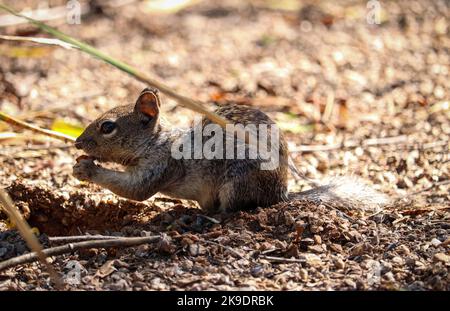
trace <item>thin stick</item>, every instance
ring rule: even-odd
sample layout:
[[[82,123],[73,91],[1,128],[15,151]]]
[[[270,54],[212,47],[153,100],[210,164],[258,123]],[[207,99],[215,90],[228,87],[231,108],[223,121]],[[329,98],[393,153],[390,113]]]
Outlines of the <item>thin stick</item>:
[[[380,145],[399,144],[408,142],[408,137],[404,135],[399,136],[380,138],[372,138],[361,141],[355,141],[353,140],[338,144],[326,145],[303,145],[297,146],[291,149],[291,152],[297,153],[300,152],[307,152],[330,151],[345,148],[353,148],[365,146],[375,146]]]
[[[219,224],[222,222],[218,220],[212,217],[211,217],[204,215],[198,215],[201,217],[208,220],[213,223],[215,224]]]
[[[204,242],[208,244],[212,244],[218,246],[227,250],[238,257],[242,259],[245,259],[245,257],[232,248],[228,246],[223,245],[217,242],[208,240],[204,240]]]
[[[377,138],[370,138],[362,141],[362,145],[364,146],[368,146],[385,145],[392,144],[405,143],[408,141],[408,137],[405,135],[402,135],[398,136],[389,137]]]
[[[82,241],[99,240],[106,240],[124,238],[119,236],[114,236],[94,235],[81,235],[79,236],[66,236],[50,237],[47,239],[51,242],[62,243],[78,242]]]
[[[308,182],[311,185],[315,187],[317,187],[321,184],[320,183],[308,177],[303,173],[299,171],[295,164],[291,155],[289,153],[288,158],[288,165],[293,177],[298,181],[299,180],[304,180]]]
[[[352,140],[345,142],[337,144],[325,145],[300,145],[293,148],[290,151],[294,153],[307,152],[312,152],[331,151],[346,148],[352,148],[372,146],[387,145],[399,145],[408,143],[408,137],[404,135],[399,136],[380,138],[372,138],[361,141]],[[430,149],[447,145],[450,142],[442,140],[443,141],[439,141],[421,144],[416,144],[412,149],[420,149],[418,150]]]
[[[157,242],[162,238],[159,236],[149,236],[147,237],[135,237],[121,238],[105,240],[99,240],[85,241],[76,243],[72,243],[56,247],[49,248],[42,251],[45,256],[55,256],[76,251],[77,250],[88,248],[97,248],[120,247],[127,247],[139,245],[147,243],[153,243]],[[28,263],[32,262],[37,260],[37,256],[36,252],[31,252],[33,253],[29,253],[0,262],[0,271],[10,268],[17,265]]]
[[[39,260],[46,268],[49,273],[50,277],[55,284],[57,288],[61,289],[63,287],[60,279],[57,273],[50,264],[47,260],[47,254],[43,250],[42,246],[37,238],[33,233],[28,223],[24,220],[22,216],[18,210],[14,205],[8,194],[2,189],[0,189],[0,204],[3,208],[10,219],[17,227],[20,233],[26,242],[28,246],[33,252],[35,260]]]
[[[74,142],[75,138],[65,134],[50,130],[46,129],[43,129],[37,126],[27,123],[8,115],[3,112],[0,111],[0,120],[19,127],[28,129],[35,132],[51,137],[57,139],[62,140],[66,142]]]
[[[322,122],[327,123],[330,119],[332,115],[334,108],[335,98],[333,94],[331,93],[327,96],[326,100],[326,104],[324,112],[322,116]]]
[[[436,141],[434,142],[426,143],[422,145],[420,145],[418,149],[424,150],[425,149],[431,149],[437,147],[446,146],[444,145],[449,145],[449,141]]]
[[[67,43],[61,40],[57,39],[48,38],[32,37],[16,36],[0,35],[0,39],[4,40],[13,41],[20,41],[37,43],[41,44],[56,45],[62,47],[66,49],[77,48],[77,47]]]
[[[343,144],[334,144],[332,145],[300,145],[295,147],[290,150],[292,154],[293,153],[310,152],[329,151],[340,149],[343,147]]]
[[[406,195],[407,196],[411,195],[415,195],[419,194],[423,192],[425,192],[434,188],[437,187],[445,185],[450,185],[450,179],[446,180],[445,180],[438,182],[434,183],[431,185],[423,189],[419,190],[416,191],[410,194]]]
[[[405,215],[414,215],[426,213],[435,211],[446,210],[450,209],[450,205],[449,207],[427,208],[423,209],[421,209],[407,210],[403,211],[399,211],[400,214]]]
[[[409,197],[415,196],[422,193],[432,189],[436,187],[447,185],[450,185],[450,180],[442,180],[444,181],[437,182],[423,189],[418,190],[411,193],[407,193],[403,195],[399,195],[391,201],[391,205],[395,205],[398,202],[405,199],[409,199]],[[372,217],[373,215],[369,216]]]

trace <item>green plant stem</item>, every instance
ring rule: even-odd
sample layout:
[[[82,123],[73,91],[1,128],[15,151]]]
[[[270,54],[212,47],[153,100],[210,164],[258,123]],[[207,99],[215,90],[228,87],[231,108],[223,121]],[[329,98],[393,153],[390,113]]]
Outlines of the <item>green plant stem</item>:
[[[168,86],[153,79],[144,73],[139,71],[133,67],[121,61],[109,56],[90,45],[73,38],[54,28],[34,19],[17,12],[7,5],[0,3],[0,8],[16,16],[27,19],[28,21],[44,31],[63,41],[73,45],[85,52],[102,60],[131,75],[140,81],[158,89],[163,93],[179,102],[182,105],[194,111],[205,115],[207,118],[223,127],[229,122],[224,118],[206,109],[204,103],[196,100],[194,100],[179,94],[169,87]]]

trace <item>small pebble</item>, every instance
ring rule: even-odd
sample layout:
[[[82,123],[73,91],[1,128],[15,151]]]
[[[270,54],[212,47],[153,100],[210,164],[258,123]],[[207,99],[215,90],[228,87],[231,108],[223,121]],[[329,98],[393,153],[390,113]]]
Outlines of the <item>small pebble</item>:
[[[338,269],[344,269],[345,267],[345,263],[342,259],[338,258],[340,259],[336,259],[334,263],[335,263],[335,267]]]
[[[300,268],[299,275],[300,273],[300,278],[305,282],[309,281],[308,280],[308,272],[307,270],[302,268],[301,270]]]
[[[435,247],[440,246],[438,245],[442,244],[442,242],[436,238],[434,238],[431,240],[431,244]]]
[[[401,245],[397,248],[398,252],[405,255],[409,255],[410,253],[410,252],[409,248],[405,245],[401,244],[403,245]]]
[[[445,263],[450,263],[450,256],[443,253],[436,253],[433,257],[433,258],[435,261],[439,261]]]

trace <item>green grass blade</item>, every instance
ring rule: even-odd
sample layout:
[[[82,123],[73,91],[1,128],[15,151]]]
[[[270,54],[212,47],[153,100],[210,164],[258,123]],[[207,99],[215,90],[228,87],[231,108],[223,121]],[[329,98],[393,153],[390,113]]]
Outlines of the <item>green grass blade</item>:
[[[0,8],[14,15],[28,20],[32,24],[44,31],[63,41],[73,45],[77,47],[84,52],[102,60],[125,72],[139,80],[149,85],[158,89],[162,92],[176,100],[185,107],[197,112],[201,113],[209,119],[223,127],[225,127],[228,122],[227,120],[205,108],[205,104],[199,101],[194,100],[177,93],[169,87],[151,78],[144,73],[139,71],[133,67],[104,53],[90,45],[80,41],[54,28],[34,19],[17,12],[7,5],[0,3]]]

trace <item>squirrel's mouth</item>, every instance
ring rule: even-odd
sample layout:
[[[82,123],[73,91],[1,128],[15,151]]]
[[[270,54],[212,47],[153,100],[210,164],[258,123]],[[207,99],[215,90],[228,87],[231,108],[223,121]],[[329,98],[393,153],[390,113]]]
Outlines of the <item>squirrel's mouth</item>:
[[[76,158],[76,161],[77,163],[81,161],[82,160],[90,160],[100,162],[110,162],[107,160],[102,158],[89,155],[84,154]]]
[[[98,160],[95,157],[87,155],[80,155],[82,156],[78,156],[76,159],[76,161],[77,163],[83,160]]]
[[[102,158],[104,157],[99,157],[85,154],[76,158],[76,161],[77,163],[83,160],[88,160],[95,161],[101,163],[109,163],[107,162],[117,163],[122,165],[127,166],[133,165],[136,161],[136,159],[131,157],[126,159],[117,161],[117,160]]]

